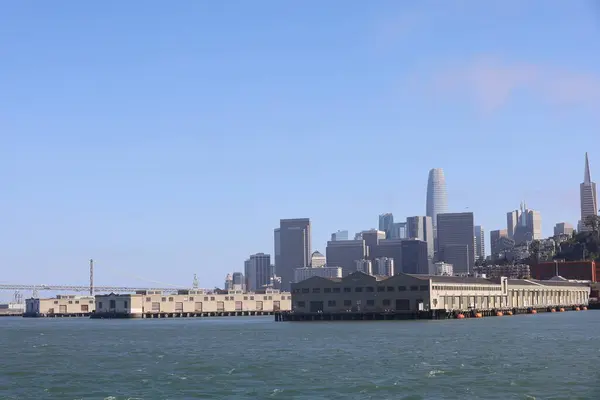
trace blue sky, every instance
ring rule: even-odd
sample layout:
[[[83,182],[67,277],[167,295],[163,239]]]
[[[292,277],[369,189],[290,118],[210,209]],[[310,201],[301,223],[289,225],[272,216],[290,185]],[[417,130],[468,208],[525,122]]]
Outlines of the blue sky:
[[[375,1],[279,2],[281,1],[196,1],[14,2],[0,2],[0,176],[3,188],[0,198],[0,281],[32,283],[87,283],[87,259],[97,259],[97,284],[145,285],[143,280],[188,286],[197,272],[202,287],[220,286],[227,271],[242,270],[245,257],[254,252],[273,252],[272,232],[280,218],[311,217],[313,225],[313,248],[323,250],[330,233],[342,228],[354,231],[376,227],[378,214],[392,211],[397,218],[424,214],[428,169],[441,166],[446,172],[450,211],[470,210],[487,231],[504,227],[506,211],[517,208],[521,200],[542,213],[544,234],[550,234],[556,221],[577,222],[579,211],[578,187],[583,178],[584,151],[589,151],[593,178],[600,175],[600,8],[592,1]]]

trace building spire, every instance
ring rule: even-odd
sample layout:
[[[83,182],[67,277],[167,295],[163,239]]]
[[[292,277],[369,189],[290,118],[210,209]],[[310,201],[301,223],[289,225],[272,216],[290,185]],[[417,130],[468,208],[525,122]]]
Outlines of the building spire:
[[[592,182],[591,180],[591,176],[589,164],[588,154],[586,151],[585,156],[585,165],[584,180],[583,184],[588,184]]]

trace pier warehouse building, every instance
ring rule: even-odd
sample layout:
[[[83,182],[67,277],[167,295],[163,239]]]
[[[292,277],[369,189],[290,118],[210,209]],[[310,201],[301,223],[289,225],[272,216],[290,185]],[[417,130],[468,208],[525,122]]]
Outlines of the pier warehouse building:
[[[180,290],[176,293],[164,293],[160,291],[140,291],[134,294],[108,294],[95,296],[95,311],[91,318],[115,317],[134,318],[184,317],[190,316],[268,315],[278,311],[289,311],[291,307],[291,294],[274,289],[269,289],[253,292],[246,292],[231,290],[224,293],[210,292],[199,289],[197,290]]]
[[[335,313],[354,312],[365,313],[374,312],[414,313],[436,310],[449,312],[456,311],[513,309],[518,308],[543,308],[548,307],[589,305],[590,288],[588,284],[561,279],[541,281],[521,279],[508,279],[504,277],[497,279],[490,279],[470,277],[438,276],[407,274],[398,274],[391,277],[371,276],[358,271],[343,278],[333,278],[313,277],[298,283],[292,284],[292,312],[297,313]]]

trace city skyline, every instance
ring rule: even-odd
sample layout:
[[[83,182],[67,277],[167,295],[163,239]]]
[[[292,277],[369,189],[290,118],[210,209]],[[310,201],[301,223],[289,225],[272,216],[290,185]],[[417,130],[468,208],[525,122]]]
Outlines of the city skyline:
[[[158,3],[146,4],[142,16],[134,3],[98,7],[85,2],[72,7],[5,2],[0,7],[0,40],[4,61],[0,67],[0,172],[3,184],[0,264],[5,272],[1,279],[8,282],[77,283],[88,281],[87,260],[95,259],[98,284],[135,286],[153,281],[177,286],[190,285],[195,272],[204,286],[222,285],[225,272],[242,269],[244,259],[257,252],[273,253],[273,230],[282,218],[311,217],[313,248],[323,252],[331,233],[339,229],[354,232],[378,227],[378,215],[389,211],[400,220],[425,214],[426,173],[433,167],[443,168],[447,181],[448,212],[473,211],[476,223],[488,231],[504,228],[506,214],[523,200],[543,216],[543,236],[550,236],[556,221],[578,225],[583,154],[588,150],[592,176],[597,178],[600,155],[594,147],[599,127],[600,55],[593,51],[598,15],[582,3],[536,1],[517,4],[464,2],[362,2],[350,5],[337,0],[319,5],[319,14],[300,6],[290,18],[290,6],[275,2],[239,4],[235,11],[220,2],[186,2],[173,7]]]

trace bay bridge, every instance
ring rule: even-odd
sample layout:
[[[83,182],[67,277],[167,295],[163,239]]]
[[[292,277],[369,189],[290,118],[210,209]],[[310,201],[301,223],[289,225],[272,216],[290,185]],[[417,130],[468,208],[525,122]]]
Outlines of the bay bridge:
[[[154,291],[173,292],[180,290],[186,290],[190,289],[171,285],[168,287],[137,287],[115,286],[94,286],[94,261],[90,259],[89,268],[90,276],[89,285],[59,285],[37,284],[20,284],[0,283],[0,291],[13,291],[18,292],[27,291],[31,291],[34,298],[38,297],[38,291],[61,292],[74,292],[78,293],[85,292],[92,296],[96,293],[134,293],[138,291],[143,291],[150,290]],[[198,288],[198,280],[195,274],[191,289],[196,290],[202,290]],[[203,289],[207,292],[212,291],[209,289]]]

